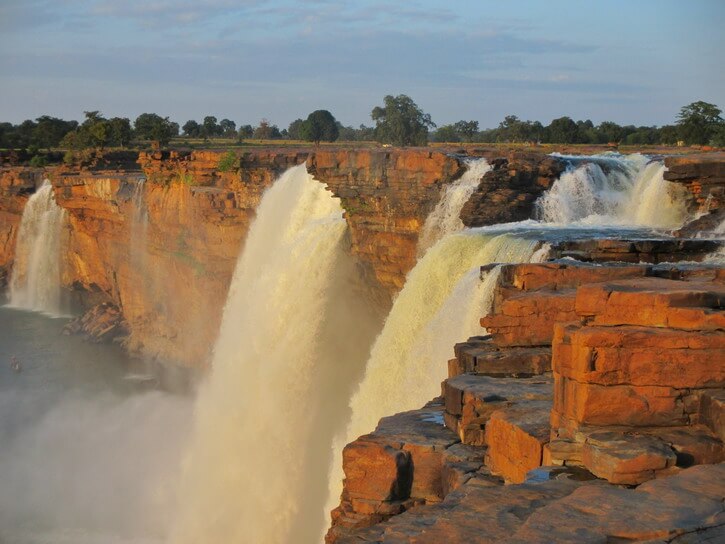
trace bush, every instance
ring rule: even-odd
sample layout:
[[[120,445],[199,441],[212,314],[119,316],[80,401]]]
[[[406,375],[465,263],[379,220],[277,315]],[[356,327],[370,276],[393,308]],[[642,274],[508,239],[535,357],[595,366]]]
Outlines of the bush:
[[[234,169],[238,168],[238,159],[236,155],[233,151],[229,151],[220,158],[217,168],[219,172],[228,172]]]
[[[47,165],[47,161],[45,157],[41,155],[34,155],[31,159],[29,163],[31,167],[41,168]]]

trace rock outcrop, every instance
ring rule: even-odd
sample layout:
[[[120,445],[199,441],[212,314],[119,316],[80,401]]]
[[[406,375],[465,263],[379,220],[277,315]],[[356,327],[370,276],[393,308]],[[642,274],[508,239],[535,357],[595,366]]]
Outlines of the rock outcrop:
[[[444,185],[460,177],[466,169],[460,160],[450,155],[425,149],[391,149],[387,150],[320,150],[311,155],[307,162],[308,171],[327,186],[342,202],[351,233],[352,253],[360,258],[376,283],[382,287],[389,298],[402,288],[407,272],[415,265],[418,236],[426,217],[438,201]]]
[[[419,432],[420,422],[411,423],[412,412],[384,418],[376,431],[350,444],[346,450],[358,453],[343,457],[346,478],[341,506],[334,516],[328,542],[551,542],[583,541],[616,538],[642,542],[699,531],[718,534],[722,512],[714,506],[723,496],[725,397],[725,271],[718,267],[629,264],[592,265],[563,262],[503,266],[490,314],[481,320],[490,333],[458,344],[442,388],[443,398],[422,410],[437,412],[449,431]],[[440,451],[441,459],[437,472],[422,468],[409,456],[390,458],[387,472],[371,466],[364,450],[370,441],[403,453],[414,434],[416,451]],[[404,491],[377,497],[376,510],[368,512],[348,493],[348,481],[363,474],[391,474],[380,483],[380,489]],[[465,458],[447,467],[444,452],[465,449]],[[420,489],[437,481],[452,481],[455,485],[436,487],[438,493],[425,495]],[[679,515],[681,507],[692,500],[692,517]],[[638,520],[624,521],[620,516],[631,508]],[[395,437],[385,437],[384,428],[396,428]],[[701,497],[691,485],[708,487]],[[608,504],[607,509],[585,505]],[[501,486],[501,479],[515,485]],[[392,466],[406,467],[395,473]]]
[[[525,220],[533,217],[536,200],[548,189],[565,169],[567,164],[557,158],[546,155],[511,151],[505,158],[497,158],[490,160],[492,168],[483,178],[478,188],[472,197],[464,206],[461,212],[461,219],[466,226],[471,227],[490,225]]]

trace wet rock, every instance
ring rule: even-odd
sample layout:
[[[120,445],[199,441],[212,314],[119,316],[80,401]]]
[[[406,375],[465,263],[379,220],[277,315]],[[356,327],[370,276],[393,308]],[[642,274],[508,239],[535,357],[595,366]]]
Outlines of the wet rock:
[[[128,327],[121,312],[118,307],[110,303],[102,303],[93,307],[82,315],[70,321],[63,329],[64,334],[76,334],[81,335],[87,340],[93,343],[103,343],[124,340],[128,334]]]

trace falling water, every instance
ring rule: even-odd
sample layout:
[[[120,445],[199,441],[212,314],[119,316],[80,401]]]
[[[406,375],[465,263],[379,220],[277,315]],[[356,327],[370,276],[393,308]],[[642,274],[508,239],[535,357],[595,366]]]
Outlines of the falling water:
[[[592,157],[593,161],[571,167],[561,175],[549,191],[537,201],[537,215],[546,222],[569,224],[636,226],[671,229],[680,227],[687,217],[685,200],[680,193],[684,190],[678,185],[667,182],[663,176],[665,168],[661,162],[651,161],[643,155],[635,154],[623,158],[615,156]]]
[[[134,188],[131,201],[133,207],[131,215],[130,240],[130,251],[132,263],[142,271],[145,271],[147,260],[147,246],[149,217],[145,194],[146,185],[145,178],[139,178]]]
[[[346,431],[335,439],[333,461],[329,472],[330,492],[328,497],[327,512],[335,506],[340,496],[342,477],[341,453],[345,444],[372,430],[382,416],[420,407],[440,393],[440,382],[445,376],[445,362],[450,358],[454,343],[483,332],[477,321],[488,312],[499,270],[495,269],[481,282],[478,267],[490,263],[527,262],[536,250],[538,242],[507,234],[492,235],[474,230],[467,230],[443,238],[422,257],[411,271],[386,320],[383,330],[376,340],[367,363],[364,378],[351,400],[352,416]]]
[[[478,186],[482,178],[491,168],[485,158],[467,160],[467,169],[461,177],[452,184],[447,186],[441,199],[434,209],[428,216],[422,228],[418,244],[418,254],[422,255],[439,240],[447,235],[463,230],[464,226],[460,218],[460,211]]]
[[[345,423],[345,401],[357,375],[338,380],[331,378],[345,366],[328,343],[355,346],[354,332],[340,330],[340,318],[326,319],[338,307],[349,316],[355,312],[346,306],[344,290],[334,287],[348,257],[344,250],[346,226],[339,201],[306,173],[304,165],[287,170],[263,196],[243,251],[236,266],[213,359],[213,370],[197,401],[196,432],[182,485],[179,513],[171,541],[177,543],[220,542],[244,542],[267,543],[311,541],[323,529],[317,515],[326,495],[325,479],[333,430]],[[313,479],[322,487],[311,515],[302,516],[307,502],[314,500],[307,485]],[[311,442],[324,442],[320,455],[308,455]],[[337,406],[333,400],[339,389],[343,393]],[[366,354],[369,345],[354,349]],[[372,340],[375,332],[362,334]],[[326,443],[318,434],[327,435]]]
[[[17,238],[16,253],[9,288],[11,306],[57,315],[61,314],[61,251],[63,226],[66,218],[65,210],[56,204],[52,186],[46,179],[42,185],[29,199],[24,209]]]

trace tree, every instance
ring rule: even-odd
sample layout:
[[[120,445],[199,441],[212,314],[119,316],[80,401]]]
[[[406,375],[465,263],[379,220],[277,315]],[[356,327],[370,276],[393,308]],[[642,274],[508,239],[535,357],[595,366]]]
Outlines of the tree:
[[[214,116],[207,116],[203,118],[202,127],[202,136],[205,138],[209,138],[214,136],[219,133],[219,127],[217,123],[217,118]]]
[[[276,125],[270,125],[269,121],[264,117],[260,122],[259,126],[254,130],[253,137],[255,139],[265,140],[268,139],[277,139],[281,138],[281,133]]]
[[[48,150],[53,147],[56,147],[67,133],[77,128],[79,124],[75,121],[65,121],[61,119],[45,115],[36,119],[35,127],[33,129],[30,143],[37,148],[44,148]]]
[[[198,138],[201,134],[201,125],[194,120],[189,120],[184,124],[182,128],[185,135],[194,138]]]
[[[451,143],[460,142],[460,137],[455,125],[449,125],[451,124],[438,127],[436,131],[432,135],[432,139],[436,142],[446,142]]]
[[[238,133],[238,139],[240,140],[252,138],[254,134],[254,130],[252,126],[248,124],[240,126]]]
[[[301,139],[300,131],[301,127],[304,122],[302,119],[296,119],[290,124],[287,130],[289,139],[293,140],[297,140]]]
[[[171,122],[168,117],[162,117],[156,114],[150,113],[143,113],[135,120],[134,125],[136,136],[141,139],[157,141],[163,145],[167,144],[172,137],[178,135],[178,124]]]
[[[678,129],[681,139],[688,144],[699,144],[701,145],[709,143],[721,129],[724,121],[720,116],[721,111],[716,105],[701,101],[697,101],[681,108],[677,122]]]
[[[219,124],[219,130],[218,128],[220,134],[226,137],[232,137],[236,135],[236,123],[228,119],[223,119]]]
[[[475,134],[479,131],[479,125],[478,121],[466,121],[463,120],[456,122],[453,126],[457,134],[465,141],[470,142],[473,138]]]
[[[332,114],[326,110],[316,110],[310,114],[300,127],[299,134],[302,139],[314,142],[318,144],[322,141],[333,142],[339,137],[339,131],[337,122]]]
[[[128,118],[123,118],[115,117],[108,120],[108,137],[109,145],[124,147],[132,140],[132,131],[130,121]]]
[[[553,143],[563,143],[568,144],[577,143],[579,139],[579,128],[576,123],[570,118],[565,116],[554,120],[551,123],[547,128],[549,141]]]
[[[384,107],[376,106],[371,113],[372,119],[376,122],[375,133],[375,139],[380,142],[402,146],[415,145],[425,145],[427,142],[429,129],[437,126],[432,121],[430,115],[423,112],[411,98],[402,94],[395,97],[388,95],[384,97]]]

